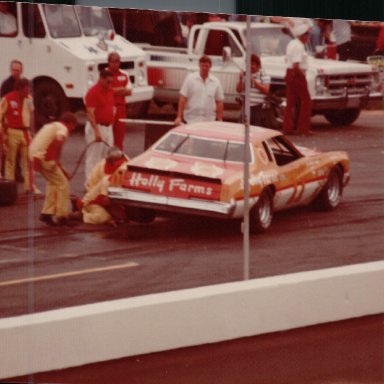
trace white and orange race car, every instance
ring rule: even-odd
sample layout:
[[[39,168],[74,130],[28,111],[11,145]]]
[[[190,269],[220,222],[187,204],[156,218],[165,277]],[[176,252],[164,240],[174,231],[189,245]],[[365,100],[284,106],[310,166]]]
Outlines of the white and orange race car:
[[[243,217],[244,211],[244,165],[245,151],[244,126],[240,124],[221,122],[186,124],[170,130],[146,151],[129,162],[127,170],[119,183],[113,183],[108,192],[111,202],[125,205],[128,217],[131,210],[135,219],[148,222],[154,219],[155,215],[164,211],[234,219]],[[294,145],[289,139],[278,131],[251,126],[249,149],[250,229],[252,233],[263,232],[271,226],[274,211],[290,208],[295,206],[312,204],[320,210],[334,210],[340,203],[343,190],[349,179],[349,158],[346,152],[336,151],[323,153]]]

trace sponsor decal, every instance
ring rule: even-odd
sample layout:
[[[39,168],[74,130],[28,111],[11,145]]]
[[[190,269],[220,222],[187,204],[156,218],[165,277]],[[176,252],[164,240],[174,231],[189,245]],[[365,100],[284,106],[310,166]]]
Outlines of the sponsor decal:
[[[224,173],[223,169],[216,166],[217,165],[211,164],[207,164],[196,162],[192,167],[191,169],[194,174],[200,176],[204,176],[209,177],[216,178]]]
[[[174,161],[170,159],[151,157],[145,164],[146,167],[155,169],[164,170],[169,170],[177,166],[177,162]]]
[[[195,197],[199,198],[218,199],[220,195],[220,184],[212,184],[208,182],[196,180],[190,180],[180,177],[173,177],[161,175],[148,174],[140,172],[127,172],[124,183],[124,187],[129,189],[146,191],[151,193],[183,198]]]

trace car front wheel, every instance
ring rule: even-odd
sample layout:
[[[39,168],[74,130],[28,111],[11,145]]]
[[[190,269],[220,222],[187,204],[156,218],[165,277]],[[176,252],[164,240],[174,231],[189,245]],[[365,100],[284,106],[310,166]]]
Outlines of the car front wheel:
[[[250,216],[250,230],[252,234],[262,233],[269,229],[272,223],[273,215],[273,196],[271,190],[264,190],[260,196],[255,206],[251,209]]]
[[[315,200],[314,205],[315,209],[322,211],[330,211],[335,209],[340,204],[343,190],[342,179],[342,173],[340,169],[336,168],[331,170],[328,179],[325,185]]]

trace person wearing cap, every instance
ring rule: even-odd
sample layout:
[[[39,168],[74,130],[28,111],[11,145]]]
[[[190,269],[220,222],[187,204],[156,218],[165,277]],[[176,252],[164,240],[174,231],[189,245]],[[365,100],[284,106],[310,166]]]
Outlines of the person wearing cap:
[[[199,60],[199,71],[189,74],[185,79],[181,88],[177,116],[174,122],[177,126],[183,122],[190,123],[202,121],[222,121],[223,117],[224,103],[224,94],[221,84],[217,78],[210,73],[212,62],[210,58],[204,55]]]
[[[312,112],[312,104],[305,75],[308,65],[308,53],[306,52],[305,45],[309,41],[310,33],[310,25],[303,23],[297,25],[294,30],[296,38],[290,41],[287,47],[286,53],[287,69],[285,78],[286,88],[286,107],[284,116],[283,131],[286,134],[292,134],[296,133],[308,135],[313,133],[310,129],[310,123]],[[297,121],[294,120],[296,115]]]
[[[63,146],[69,135],[77,127],[77,120],[74,114],[70,112],[64,112],[60,117],[59,121],[49,123],[44,125],[37,133],[34,137],[29,147],[29,156],[35,171],[39,172],[47,182],[45,199],[39,220],[51,226],[65,225],[69,224],[69,215],[70,193],[69,176],[61,164],[60,159]]]
[[[123,176],[126,169],[129,159],[118,147],[113,147],[108,150],[106,158],[97,163],[93,169],[87,181],[86,186],[87,191],[82,199],[75,198],[74,202],[77,218],[81,218],[84,223],[91,224],[109,224],[115,226],[117,221],[121,219],[125,216],[124,210],[119,207],[111,207],[108,198],[108,187],[112,185],[121,185]]]

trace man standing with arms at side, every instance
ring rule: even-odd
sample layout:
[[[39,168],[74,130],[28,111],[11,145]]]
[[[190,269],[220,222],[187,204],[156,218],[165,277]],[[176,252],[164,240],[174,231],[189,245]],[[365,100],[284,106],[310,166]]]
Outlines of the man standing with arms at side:
[[[5,150],[6,155],[5,164],[5,178],[9,180],[15,180],[15,165],[17,152],[20,151],[24,176],[24,192],[38,195],[42,193],[34,185],[33,171],[31,168],[28,156],[28,147],[31,141],[30,130],[33,111],[33,102],[30,93],[30,84],[29,80],[25,78],[21,78],[15,85],[15,90],[5,95],[0,102],[0,133],[3,129],[4,134]]]
[[[34,167],[34,170],[40,172],[47,182],[45,201],[39,219],[46,224],[54,226],[68,224],[69,207],[70,203],[70,194],[69,177],[60,162],[60,158],[63,146],[69,135],[75,128],[77,124],[77,120],[74,114],[70,112],[64,112],[61,116],[59,121],[46,124],[40,129],[31,142],[29,149],[29,156]]]
[[[21,62],[17,60],[12,60],[10,64],[10,76],[2,82],[0,92],[0,98],[4,97],[7,94],[13,91],[15,87],[16,82],[20,79],[23,71],[23,66]],[[16,173],[15,177],[16,181],[24,182],[24,180],[22,176],[20,164],[20,154],[18,151],[16,162]],[[3,155],[3,167],[5,163],[5,155]],[[4,172],[4,170],[2,167],[1,171]]]
[[[98,162],[106,157],[109,147],[113,145],[113,127],[115,109],[114,105],[113,74],[109,71],[105,69],[100,72],[99,80],[93,87],[89,89],[85,97],[85,102],[88,121],[85,127],[85,138],[87,145],[89,145],[86,155],[85,164],[85,178],[87,180],[93,168]]]
[[[309,40],[310,34],[310,26],[306,24],[299,24],[294,30],[296,38],[289,42],[287,47],[286,58],[288,67],[285,79],[286,85],[286,91],[287,103],[284,116],[283,132],[286,134],[294,134],[296,128],[298,134],[310,135],[314,133],[310,130],[310,121],[312,113],[312,104],[309,92],[305,73],[308,65],[308,53],[306,52],[305,45]]]
[[[108,55],[108,65],[107,69],[113,74],[113,88],[115,100],[115,108],[116,108],[114,124],[113,123],[114,146],[118,147],[121,151],[123,148],[125,133],[126,123],[120,121],[120,119],[127,119],[127,105],[125,101],[125,97],[131,95],[132,91],[130,86],[129,77],[126,73],[120,70],[120,66],[121,60],[120,56],[117,52],[113,52]]]
[[[224,103],[223,105],[224,95],[222,87],[218,79],[209,73],[212,65],[211,59],[207,56],[202,56],[199,61],[199,72],[192,73],[187,76],[184,81],[180,93],[178,112],[174,124],[179,125],[183,122],[191,123],[201,121],[223,121]]]

